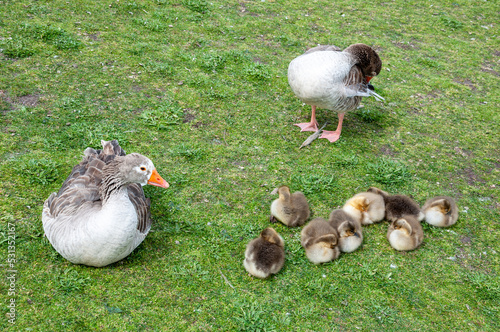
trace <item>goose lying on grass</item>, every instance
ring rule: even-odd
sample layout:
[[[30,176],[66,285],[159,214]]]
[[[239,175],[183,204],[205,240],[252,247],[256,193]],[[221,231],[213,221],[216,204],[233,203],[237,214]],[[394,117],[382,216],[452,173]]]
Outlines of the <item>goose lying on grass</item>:
[[[169,184],[159,175],[150,159],[137,153],[126,154],[116,141],[101,141],[103,149],[97,151],[91,148],[85,149],[83,161],[74,167],[71,173],[57,193],[52,193],[45,202],[42,214],[43,228],[48,239],[57,252],[72,263],[100,267],[119,261],[129,255],[145,238],[151,227],[149,198],[145,198],[142,186],[148,184],[168,189]]]

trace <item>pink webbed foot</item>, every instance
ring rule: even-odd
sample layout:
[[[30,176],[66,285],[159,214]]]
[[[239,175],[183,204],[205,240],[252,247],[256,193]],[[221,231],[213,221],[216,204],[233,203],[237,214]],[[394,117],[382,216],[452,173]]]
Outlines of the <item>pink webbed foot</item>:
[[[306,131],[311,131],[316,132],[318,129],[318,123],[316,122],[306,122],[308,123],[303,123],[293,124],[301,128],[301,132]]]
[[[301,128],[301,132],[306,131],[311,131],[316,132],[318,129],[318,124],[316,120],[316,106],[312,105],[311,121],[307,123],[303,123],[293,124],[300,127]]]
[[[339,113],[338,115],[339,121],[337,127],[338,128],[334,131],[323,131],[321,136],[319,137],[321,138],[325,138],[329,140],[330,142],[334,142],[338,140],[340,136],[342,128],[342,124],[344,115],[344,113]]]
[[[321,138],[325,138],[329,140],[330,142],[334,142],[338,140],[340,137],[340,131],[323,131],[321,136],[319,137]]]

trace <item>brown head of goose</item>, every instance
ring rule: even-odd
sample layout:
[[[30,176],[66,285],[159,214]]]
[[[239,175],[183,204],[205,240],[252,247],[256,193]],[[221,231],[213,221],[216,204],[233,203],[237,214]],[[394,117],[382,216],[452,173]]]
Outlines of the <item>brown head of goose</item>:
[[[71,173],[57,193],[52,193],[45,202],[42,214],[42,220],[45,233],[55,250],[72,263],[99,267],[111,264],[128,256],[145,238],[151,228],[150,211],[150,200],[144,196],[142,186],[148,184],[168,189],[169,185],[158,173],[151,160],[144,156],[136,153],[126,155],[116,140],[111,141],[101,141],[103,149],[98,151],[88,147],[84,152],[83,161],[74,167]]]
[[[312,106],[311,122],[295,124],[303,131],[318,131],[318,125],[316,118],[316,106],[337,112],[339,120],[336,131],[323,131],[321,138],[326,138],[331,142],[338,140],[341,133],[343,117],[345,113],[356,109],[363,97],[374,96],[377,100],[384,99],[374,92],[368,84],[371,79],[380,73],[382,66],[381,60],[375,50],[364,44],[354,44],[342,51],[334,45],[321,45],[313,48],[291,61],[288,68],[288,78],[289,84],[295,95],[305,103]]]

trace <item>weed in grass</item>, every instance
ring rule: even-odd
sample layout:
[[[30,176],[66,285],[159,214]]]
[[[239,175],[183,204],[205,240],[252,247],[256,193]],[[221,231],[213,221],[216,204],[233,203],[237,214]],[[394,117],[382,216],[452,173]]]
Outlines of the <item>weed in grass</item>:
[[[457,30],[463,28],[464,24],[463,23],[456,20],[447,16],[441,16],[440,19],[443,24],[447,27],[453,30]]]
[[[119,12],[123,13],[128,14],[131,12],[136,12],[142,10],[144,10],[144,5],[141,4],[134,1],[123,1],[125,2],[120,2],[116,4],[117,8],[118,8]]]
[[[382,324],[394,324],[398,318],[399,314],[399,312],[389,306],[381,304],[381,302],[376,300],[373,300],[369,305],[370,308],[373,316]]]
[[[336,159],[331,163],[339,167],[353,167],[359,164],[359,158],[355,155],[338,155]]]
[[[205,153],[203,149],[190,147],[183,143],[174,147],[168,151],[169,153],[172,157],[179,156],[183,157],[188,160],[194,161],[203,159],[205,157]]]
[[[227,60],[225,54],[209,53],[202,55],[200,59],[200,67],[205,70],[214,72],[222,68],[225,64]]]
[[[469,280],[476,291],[483,298],[491,300],[496,300],[500,299],[500,280],[498,277],[479,272],[472,272],[467,275],[467,279]]]
[[[58,276],[58,285],[59,289],[66,293],[73,292],[77,292],[82,290],[86,285],[90,279],[89,277],[81,277],[77,271],[71,268],[67,268]]]
[[[384,114],[378,110],[370,109],[363,107],[363,108],[356,112],[355,115],[359,118],[365,122],[369,123],[374,122],[379,122],[384,118]]]
[[[51,11],[49,7],[49,6],[41,4],[35,3],[30,3],[27,8],[27,12],[31,14],[31,15],[44,16],[50,13]]]
[[[151,31],[156,32],[163,32],[167,30],[168,30],[169,26],[165,23],[158,20],[152,19],[147,19],[137,18],[133,20],[134,23],[140,26],[142,26]]]
[[[187,264],[183,266],[177,266],[173,267],[172,272],[174,275],[179,276],[185,276],[195,278],[197,279],[208,280],[210,279],[210,272],[204,269],[203,268],[198,262],[194,261],[189,264]]]
[[[105,303],[104,306],[105,308],[110,314],[123,313],[123,309],[122,311],[121,309],[117,307],[112,307],[107,305],[109,304]]]
[[[195,12],[200,13],[206,13],[208,10],[208,2],[205,0],[183,0],[182,3],[185,7]]]
[[[2,53],[8,58],[26,58],[31,56],[35,54],[36,52],[32,42],[24,38],[17,38],[11,39],[6,41],[2,43],[1,48],[2,46]]]
[[[43,158],[37,159],[31,159],[26,162],[21,166],[21,170],[23,174],[24,178],[28,180],[29,183],[34,184],[46,185],[53,182],[59,178],[58,164],[54,161]]]
[[[72,110],[79,109],[82,105],[83,101],[79,99],[77,99],[70,97],[62,97],[57,103],[57,107],[58,107],[64,110]]]
[[[244,304],[239,308],[241,312],[238,312],[234,318],[238,324],[239,328],[238,331],[253,331],[258,332],[271,331],[275,331],[275,326],[269,326],[265,319],[265,312],[259,308],[260,306],[256,303],[251,304]]]
[[[296,47],[301,45],[300,41],[297,40],[286,35],[281,35],[275,38],[275,40],[279,42],[282,46],[287,47]]]
[[[18,29],[19,33],[23,35],[27,38],[31,38],[40,40],[46,43],[54,45],[57,49],[62,50],[78,49],[82,47],[83,43],[75,37],[72,34],[61,28],[49,25],[42,25],[38,24],[24,23]]]
[[[401,162],[384,157],[381,157],[377,162],[368,164],[368,172],[372,179],[376,182],[387,185],[401,185],[407,182],[411,178],[411,174],[407,166]]]
[[[159,130],[161,129],[165,129],[172,125],[177,125],[181,123],[184,115],[183,110],[179,106],[174,103],[168,103],[159,106],[153,109],[150,109],[142,112],[140,117],[145,125],[155,127]]]
[[[228,94],[223,91],[228,90],[224,87],[217,87],[214,89],[213,87],[209,87],[211,88],[204,93],[204,94],[208,99],[213,100],[220,100],[225,99],[229,97],[229,94]]]
[[[155,76],[164,77],[162,78],[167,78],[171,76],[173,72],[173,67],[167,62],[159,62],[149,61],[144,64],[144,66],[146,70],[147,71]]]
[[[427,68],[438,69],[443,69],[443,66],[435,60],[425,57],[426,58],[422,57],[417,60],[418,64],[419,64]]]
[[[269,79],[271,77],[271,73],[269,67],[266,65],[258,63],[250,63],[245,67],[244,72],[247,77],[251,80],[256,81],[260,81]]]
[[[82,47],[83,47],[83,43],[77,39],[76,40],[73,36],[66,34],[63,35],[58,37],[51,41],[51,42],[57,49],[62,50],[71,50],[78,49]]]
[[[153,52],[152,46],[150,43],[144,42],[140,42],[131,46],[128,50],[129,53],[136,56],[142,56],[150,53]]]
[[[237,63],[250,62],[252,59],[249,52],[247,51],[235,50],[231,50],[226,53],[226,54],[228,58]]]
[[[325,194],[329,194],[333,191],[338,187],[337,178],[336,174],[327,175],[313,174],[316,172],[306,173],[293,174],[291,180],[292,184],[292,188],[295,188],[299,191],[303,192],[306,196],[310,195]]]
[[[74,123],[61,133],[62,140],[54,141],[51,143],[57,146],[70,147],[95,146],[95,147],[100,146],[101,140],[108,140],[117,139],[122,144],[126,144],[128,141],[126,134],[123,129],[119,126],[103,122],[96,122],[92,123],[86,122]],[[49,138],[50,141],[53,138]]]
[[[332,300],[333,294],[337,294],[338,288],[335,284],[323,277],[315,277],[303,282],[305,283],[302,286],[307,295],[313,298],[321,298],[327,300]]]

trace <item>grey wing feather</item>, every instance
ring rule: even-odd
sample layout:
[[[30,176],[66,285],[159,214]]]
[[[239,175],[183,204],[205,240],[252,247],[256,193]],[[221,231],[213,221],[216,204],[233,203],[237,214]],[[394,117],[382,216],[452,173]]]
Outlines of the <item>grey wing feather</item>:
[[[334,45],[320,45],[315,47],[314,47],[306,51],[304,54],[307,54],[319,51],[342,51],[340,48]]]
[[[369,89],[362,72],[358,66],[353,66],[343,82],[345,86],[345,89],[347,97],[368,97],[373,96],[376,100],[380,101],[381,100],[385,100],[384,98],[373,91]]]
[[[53,218],[57,217],[60,213],[71,214],[84,204],[94,205],[100,208],[101,204],[99,189],[103,176],[102,172],[105,165],[114,159],[116,155],[125,155],[125,151],[121,148],[116,140],[106,142],[102,140],[103,150],[96,150],[92,148],[87,148],[84,152],[83,160],[78,164],[74,166],[69,176],[64,182],[56,195],[51,195],[47,201],[47,205]]]
[[[138,218],[138,222],[137,229],[142,233],[148,233],[150,229],[151,225],[150,210],[150,199],[145,197],[142,187],[138,184],[133,184],[128,186],[128,192],[129,198],[136,210]]]

